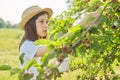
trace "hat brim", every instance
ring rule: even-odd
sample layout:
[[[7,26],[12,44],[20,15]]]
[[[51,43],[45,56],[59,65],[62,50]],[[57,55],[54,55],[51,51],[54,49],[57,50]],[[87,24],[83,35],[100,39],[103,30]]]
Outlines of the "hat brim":
[[[50,20],[50,16],[51,17],[53,13],[52,9],[48,8],[43,8],[45,9],[38,10],[32,13],[31,13],[23,19],[22,20],[20,24],[21,29],[25,29],[24,28],[26,24],[30,19],[36,15],[41,12],[45,12],[44,11],[48,13],[48,17]]]

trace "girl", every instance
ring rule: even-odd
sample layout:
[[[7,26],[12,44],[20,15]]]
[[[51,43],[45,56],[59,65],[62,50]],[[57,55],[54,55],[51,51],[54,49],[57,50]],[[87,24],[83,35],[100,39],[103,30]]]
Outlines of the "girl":
[[[34,45],[34,41],[43,38],[41,39],[45,39],[47,38],[48,22],[53,13],[52,9],[48,8],[45,8],[43,9],[37,6],[32,6],[28,8],[23,12],[22,16],[21,25],[20,24],[21,30],[22,28],[25,32],[23,37],[21,41],[19,46],[20,54],[24,54],[23,53],[25,54],[23,60],[24,58],[24,61],[22,65],[21,63],[21,68],[25,66],[27,62],[28,62],[33,58],[35,58],[36,61],[40,63],[40,57],[44,55],[47,51],[48,52],[46,45],[42,45],[36,46]],[[34,77],[30,80],[36,80],[36,76],[38,75],[37,68],[36,68],[32,66],[29,70],[24,73],[33,73],[34,75]]]

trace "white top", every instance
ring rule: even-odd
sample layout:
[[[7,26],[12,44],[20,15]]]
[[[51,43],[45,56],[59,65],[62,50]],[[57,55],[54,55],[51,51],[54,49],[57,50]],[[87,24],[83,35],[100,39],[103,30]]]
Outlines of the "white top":
[[[34,57],[37,51],[40,46],[41,45],[36,46],[35,47],[34,42],[27,40],[21,45],[20,50],[20,55],[24,53],[25,53],[24,57],[23,60],[24,58],[24,63],[22,64],[20,64],[21,69],[22,68],[33,58],[35,58],[35,59],[39,64],[40,62],[40,57]],[[26,69],[25,73],[33,73],[34,75],[35,76],[31,79],[29,80],[36,80],[36,76],[38,75],[37,68],[33,66],[31,67],[30,68],[28,71]]]
[[[25,53],[24,58],[23,57],[24,61],[22,65],[21,63],[20,66],[22,69],[31,59],[35,58],[35,59],[39,64],[40,62],[40,58],[42,57],[34,57],[37,51],[40,47],[40,45],[35,46],[33,41],[25,40],[27,41],[24,41],[20,48],[20,55],[24,53]],[[59,71],[62,72],[67,71],[69,68],[69,59],[68,58],[64,59],[64,60],[58,68]],[[28,71],[26,69],[25,73],[33,73],[34,75],[35,76],[31,79],[29,80],[36,80],[36,76],[38,75],[37,68],[33,66],[31,67],[30,68]]]

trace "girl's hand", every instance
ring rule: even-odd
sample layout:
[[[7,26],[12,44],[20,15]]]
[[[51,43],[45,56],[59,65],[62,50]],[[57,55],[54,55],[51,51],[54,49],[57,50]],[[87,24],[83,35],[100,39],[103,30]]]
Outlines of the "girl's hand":
[[[97,20],[100,15],[100,13],[96,12],[91,12],[89,13],[82,18],[78,24],[79,24],[85,28],[89,27],[91,23],[94,23],[92,22],[96,21],[96,18]]]

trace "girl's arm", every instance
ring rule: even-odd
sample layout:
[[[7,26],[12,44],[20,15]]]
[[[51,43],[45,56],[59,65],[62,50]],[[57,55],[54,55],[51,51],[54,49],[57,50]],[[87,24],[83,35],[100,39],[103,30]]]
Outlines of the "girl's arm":
[[[46,45],[41,45],[37,51],[35,57],[40,57],[44,55],[46,53],[50,51],[51,50],[48,50]]]
[[[89,27],[91,23],[95,21],[100,15],[100,13],[96,12],[91,12],[89,13],[82,18],[78,24],[84,27],[85,28]],[[61,39],[65,37],[70,35],[72,33],[68,32],[66,33],[62,36],[58,39]],[[87,19],[91,17],[95,18],[92,20],[88,23],[87,24]]]

